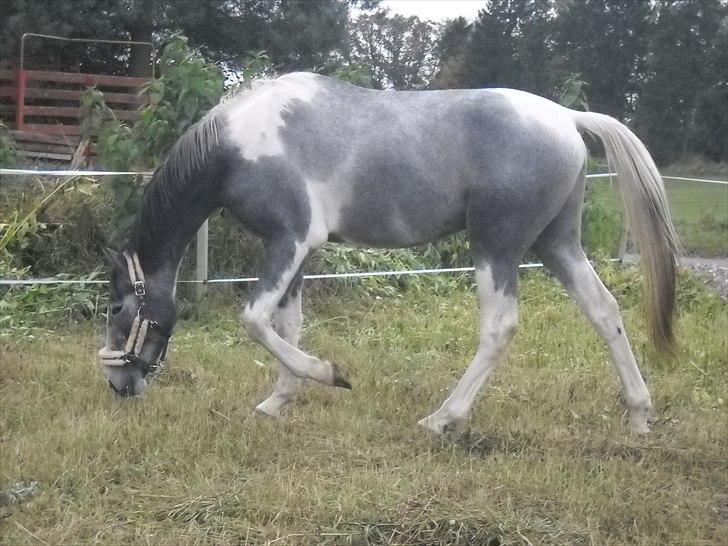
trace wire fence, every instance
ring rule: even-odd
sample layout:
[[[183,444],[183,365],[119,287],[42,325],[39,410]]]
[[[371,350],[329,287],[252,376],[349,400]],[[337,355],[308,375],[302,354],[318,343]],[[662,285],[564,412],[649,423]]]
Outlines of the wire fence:
[[[667,189],[673,210],[683,211],[679,219],[698,220],[714,217],[720,231],[728,220],[728,188],[719,187],[728,185],[728,180],[723,180],[669,176],[663,176],[667,180],[676,181],[677,186],[668,185]],[[257,281],[258,277],[236,277],[208,278],[208,224],[206,220],[197,235],[195,278],[177,282],[198,285],[198,296],[203,295],[207,285],[233,283],[251,283]],[[304,274],[304,279],[345,279],[390,276],[450,274],[474,272],[474,267],[453,267],[449,268],[398,270],[385,270],[339,273]],[[0,168],[0,176],[19,177],[37,176],[66,177],[84,177],[91,178],[124,175],[135,175],[150,176],[152,172],[116,171],[61,170],[12,169]],[[69,285],[106,284],[106,280],[87,278],[70,279],[50,277],[51,278],[30,278],[24,279],[0,278],[0,286],[63,284]],[[587,175],[587,179],[598,179],[609,181],[618,174],[608,172]],[[539,268],[544,266],[539,262],[530,262],[519,265],[524,269]],[[610,183],[605,193],[616,200],[616,190]],[[695,191],[698,185],[707,184],[708,191]],[[681,187],[685,182],[697,185],[693,187]],[[621,257],[611,259],[618,262]]]
[[[151,176],[154,171],[100,171],[78,170],[46,170],[24,169],[0,168],[0,176],[4,175],[9,176],[26,176],[30,175],[68,177],[81,176],[85,176],[90,178],[99,177],[123,175],[134,175]],[[663,176],[662,179],[680,180],[687,181],[728,185],[728,180],[723,180],[692,178],[672,176]],[[599,173],[586,175],[586,179],[617,176],[617,173]]]

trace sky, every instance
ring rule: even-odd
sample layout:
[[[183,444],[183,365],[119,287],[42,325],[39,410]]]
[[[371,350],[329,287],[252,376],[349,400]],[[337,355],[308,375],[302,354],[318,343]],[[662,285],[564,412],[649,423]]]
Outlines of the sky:
[[[486,4],[486,0],[383,0],[379,6],[383,8],[389,8],[391,12],[407,16],[415,15],[421,19],[427,19],[440,22],[461,16],[471,20],[477,16],[478,10],[483,9]]]

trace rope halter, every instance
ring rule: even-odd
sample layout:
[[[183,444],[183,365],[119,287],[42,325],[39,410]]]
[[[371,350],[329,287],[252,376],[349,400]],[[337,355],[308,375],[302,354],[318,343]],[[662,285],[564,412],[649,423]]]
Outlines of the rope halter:
[[[161,367],[161,363],[165,360],[170,334],[161,328],[158,322],[145,317],[146,295],[144,274],[136,252],[130,256],[126,251],[123,255],[126,261],[130,280],[139,304],[136,315],[133,322],[123,351],[118,350],[114,351],[105,347],[100,350],[98,355],[101,364],[108,366],[123,366],[129,364],[140,368],[144,374],[155,373]],[[162,351],[156,362],[150,363],[139,357],[150,328],[158,333],[164,340]]]

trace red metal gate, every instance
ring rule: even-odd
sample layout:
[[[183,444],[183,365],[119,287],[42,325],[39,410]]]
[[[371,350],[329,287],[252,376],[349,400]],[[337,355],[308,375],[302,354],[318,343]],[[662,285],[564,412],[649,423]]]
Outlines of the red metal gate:
[[[70,161],[78,147],[81,137],[81,100],[85,91],[94,86],[104,93],[104,99],[118,119],[128,121],[135,120],[139,110],[148,100],[147,94],[139,91],[141,86],[151,81],[153,77],[136,77],[25,69],[24,48],[26,37],[37,37],[68,42],[97,42],[129,45],[140,44],[148,45],[152,51],[150,67],[154,66],[153,44],[123,41],[71,39],[25,33],[21,41],[21,54],[19,68],[15,70],[0,70],[0,116],[11,129],[11,133],[18,142],[26,156]]]

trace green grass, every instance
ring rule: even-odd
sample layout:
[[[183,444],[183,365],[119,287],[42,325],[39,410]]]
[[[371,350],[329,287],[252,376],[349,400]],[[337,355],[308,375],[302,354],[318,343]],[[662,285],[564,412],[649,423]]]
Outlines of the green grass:
[[[115,400],[94,363],[101,330],[88,325],[0,344],[1,489],[22,481],[39,481],[40,492],[32,501],[16,506],[0,506],[2,541],[8,544],[134,543],[173,544],[725,544],[728,539],[728,457],[726,441],[726,365],[728,308],[689,278],[681,281],[681,356],[673,363],[655,357],[646,343],[634,275],[611,267],[602,272],[622,303],[626,323],[655,401],[654,433],[648,439],[634,438],[627,430],[617,381],[604,347],[559,287],[540,273],[530,273],[521,284],[521,327],[504,363],[476,407],[468,430],[439,439],[425,435],[414,423],[439,405],[473,353],[477,330],[475,298],[468,289],[438,296],[426,290],[384,298],[361,296],[320,296],[306,309],[305,347],[338,363],[351,374],[353,392],[311,385],[282,420],[253,417],[250,409],[270,391],[275,362],[242,334],[233,305],[218,303],[197,311],[196,318],[181,324],[173,339],[168,372],[140,400]]]
[[[670,180],[666,178],[665,183],[672,215],[682,246],[687,254],[702,256],[728,256],[728,185]],[[607,179],[590,179],[588,183],[593,189],[595,195],[615,207],[621,208],[622,204],[616,184],[612,186]]]

